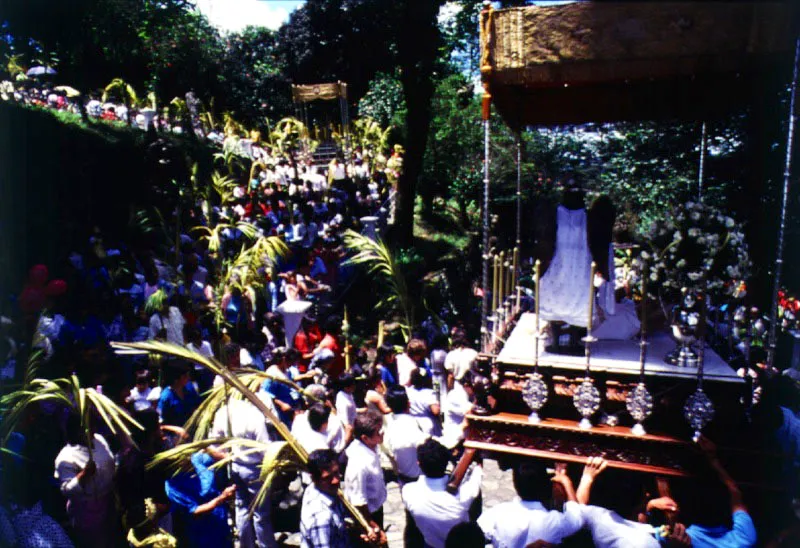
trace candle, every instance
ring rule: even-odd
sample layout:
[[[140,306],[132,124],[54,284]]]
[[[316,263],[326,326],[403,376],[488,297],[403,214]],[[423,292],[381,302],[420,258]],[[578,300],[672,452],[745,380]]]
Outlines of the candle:
[[[377,347],[381,347],[383,345],[384,337],[385,322],[386,321],[383,320],[379,321],[378,330],[378,334]]]
[[[646,337],[647,299],[647,278],[648,274],[646,261],[643,261],[642,270],[642,311],[641,328],[640,351],[640,383],[644,383],[645,368],[647,347]]]
[[[596,268],[596,264],[593,260],[590,267],[589,299],[588,308],[587,338],[591,336],[593,315],[594,301],[594,280]]]
[[[535,289],[535,316],[536,320],[535,327],[535,367],[538,368],[539,346],[540,324],[539,306],[540,304],[540,270],[541,262],[537,259],[534,267]]]
[[[498,257],[495,255],[493,258],[493,274],[492,297],[492,308],[491,313],[493,314],[497,307],[497,301],[498,279]]]
[[[350,329],[349,327],[347,306],[345,304],[344,311],[344,315],[342,325],[342,331],[345,339],[344,344],[345,342],[344,352],[345,350],[345,368],[348,372],[350,369],[350,356],[349,333]]]
[[[498,299],[498,307],[502,307],[504,299],[505,283],[505,252],[501,251],[499,255],[499,276]]]
[[[519,258],[519,254],[520,250],[519,247],[515,247],[514,252],[513,265],[513,269],[512,286],[514,290],[516,298],[516,311],[519,310],[521,294],[520,293],[518,277]]]
[[[642,307],[641,330],[641,337],[643,341],[646,335],[647,305],[647,281],[648,277],[647,262],[643,260],[642,273]]]

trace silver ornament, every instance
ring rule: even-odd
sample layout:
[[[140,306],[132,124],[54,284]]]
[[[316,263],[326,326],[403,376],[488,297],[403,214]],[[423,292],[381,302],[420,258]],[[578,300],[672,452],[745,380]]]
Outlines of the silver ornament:
[[[684,408],[684,417],[694,430],[693,440],[696,442],[701,434],[702,429],[712,420],[715,412],[713,403],[700,387],[696,392],[689,397],[686,402]]]
[[[538,412],[546,402],[548,398],[548,389],[547,385],[544,381],[542,375],[538,373],[533,373],[528,378],[522,391],[523,399],[527,405],[531,408],[532,412],[529,418],[530,422],[538,423],[539,419]]]
[[[626,402],[626,406],[628,411],[636,423],[632,429],[633,433],[637,435],[643,435],[645,432],[643,425],[641,423],[651,415],[653,408],[653,398],[647,389],[645,383],[639,383],[628,395]]]
[[[600,403],[600,393],[590,379],[584,381],[575,392],[573,396],[574,405],[583,418],[580,424],[581,429],[588,429],[592,427],[591,423],[588,419],[599,409]]]

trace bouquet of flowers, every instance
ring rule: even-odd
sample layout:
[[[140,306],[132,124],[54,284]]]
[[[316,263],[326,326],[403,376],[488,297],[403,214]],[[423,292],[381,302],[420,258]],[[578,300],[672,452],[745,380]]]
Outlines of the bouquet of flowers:
[[[784,331],[793,331],[800,330],[800,300],[793,296],[788,295],[785,290],[779,290],[778,295],[778,317],[781,322],[781,326]]]
[[[749,275],[751,264],[743,232],[732,217],[726,215],[717,208],[704,203],[691,201],[679,206],[667,220],[653,223],[646,234],[647,246],[651,251],[643,251],[639,257],[649,263],[648,293],[659,298],[662,303],[675,303],[679,300],[682,288],[707,292],[714,302],[733,293]]]

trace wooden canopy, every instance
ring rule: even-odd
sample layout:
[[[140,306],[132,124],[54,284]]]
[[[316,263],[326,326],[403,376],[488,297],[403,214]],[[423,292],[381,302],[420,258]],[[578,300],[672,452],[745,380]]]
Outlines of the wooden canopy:
[[[321,100],[328,101],[338,99],[347,99],[347,84],[339,81],[335,83],[326,83],[306,85],[292,85],[292,97],[294,103],[305,103],[316,100]]]
[[[527,7],[483,11],[481,18],[481,68],[483,80],[500,114],[514,128],[526,125],[584,123],[623,120],[678,118],[711,119],[744,107],[764,86],[764,81],[778,77],[788,82],[797,28],[798,7],[792,2],[718,2],[642,3],[582,2],[554,7]]]

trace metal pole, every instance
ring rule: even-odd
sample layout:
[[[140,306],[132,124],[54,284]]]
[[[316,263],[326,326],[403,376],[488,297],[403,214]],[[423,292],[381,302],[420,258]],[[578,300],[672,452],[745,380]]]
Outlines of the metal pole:
[[[516,167],[517,171],[516,190],[517,212],[516,223],[516,247],[521,248],[521,227],[522,205],[521,178],[522,177],[521,170],[522,149],[521,140],[521,131],[516,132]]]
[[[776,254],[774,283],[769,333],[769,342],[767,354],[767,368],[773,368],[776,347],[778,312],[778,295],[780,288],[783,265],[783,257],[788,198],[790,189],[791,165],[796,117],[795,112],[795,103],[798,80],[798,66],[800,62],[800,36],[796,40],[796,46],[790,95],[789,120],[787,135],[786,156],[784,169],[781,213]]]
[[[698,199],[702,201],[703,194],[704,172],[706,153],[707,125],[705,121],[702,123],[701,140],[701,146],[699,167],[698,180]]]
[[[490,226],[489,221],[490,179],[489,175],[490,157],[490,128],[489,113],[491,97],[487,92],[483,95],[482,110],[484,133],[484,153],[483,180],[484,186],[482,227],[483,231],[482,258],[483,262],[482,277],[482,287],[483,291],[481,309],[481,332],[484,351],[487,347],[488,341],[487,323],[489,302],[488,303],[489,280],[489,236]]]

